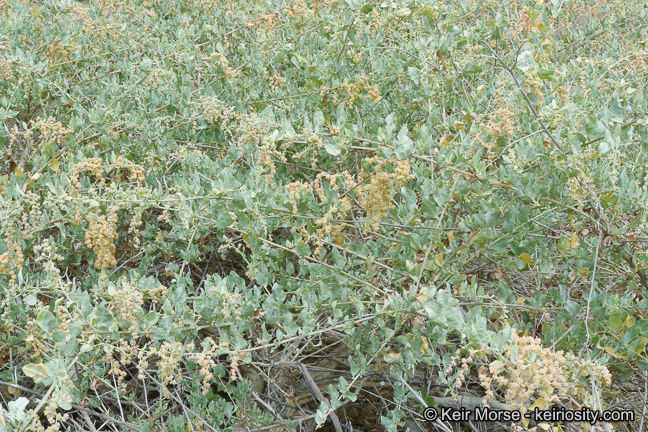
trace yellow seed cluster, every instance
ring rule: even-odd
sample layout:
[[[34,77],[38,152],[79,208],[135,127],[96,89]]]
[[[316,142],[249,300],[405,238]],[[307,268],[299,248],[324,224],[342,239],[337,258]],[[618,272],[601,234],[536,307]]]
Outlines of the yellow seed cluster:
[[[297,214],[298,210],[297,209],[297,199],[301,198],[302,196],[310,190],[310,186],[308,183],[296,182],[292,182],[284,187],[289,191],[289,199],[292,206],[293,213]]]
[[[597,190],[591,177],[581,170],[577,176],[568,180],[568,189],[570,197],[575,201],[577,207],[582,207],[586,203],[591,191]]]
[[[230,373],[230,379],[232,382],[236,380],[238,372],[238,367],[239,361],[241,358],[240,356],[236,354],[237,353],[233,351],[231,352],[230,353],[231,360]]]
[[[207,394],[212,383],[214,377],[211,371],[216,367],[216,363],[214,360],[214,354],[217,349],[226,346],[221,344],[216,344],[214,340],[210,337],[207,337],[203,342],[203,352],[190,354],[186,357],[190,360],[196,361],[200,367],[199,372],[203,379],[203,388],[202,392],[205,396]],[[194,348],[193,344],[188,344],[187,349],[191,350]]]
[[[68,47],[64,46],[60,41],[56,40],[48,45],[46,57],[48,58],[50,62],[54,64],[57,63],[67,62],[69,60],[68,55]]]
[[[570,353],[554,352],[550,349],[542,346],[540,340],[536,338],[518,336],[514,330],[512,334],[513,343],[506,345],[504,356],[511,361],[496,360],[487,367],[482,365],[479,370],[479,378],[482,385],[486,390],[485,405],[491,400],[495,399],[494,388],[505,389],[504,396],[511,409],[517,409],[525,413],[533,396],[536,395],[544,401],[540,409],[548,409],[551,404],[563,398],[572,399],[578,402],[583,402],[586,396],[582,385],[578,384],[580,377],[589,376],[596,382],[607,386],[611,384],[612,377],[608,369],[589,360],[584,360]],[[471,356],[462,364],[466,365],[474,360],[472,351]]]
[[[8,148],[3,150],[6,154],[11,155],[14,148],[18,148],[18,151],[25,151],[20,149],[19,144],[21,144],[24,149],[30,148],[34,134],[34,130],[32,129],[21,130],[19,124],[15,124],[10,132],[10,139]]]
[[[392,197],[392,185],[397,190],[414,177],[411,173],[409,163],[406,159],[401,161],[396,159],[386,160],[379,158],[368,158],[364,160],[375,167],[375,171],[368,184],[358,188],[359,204],[367,213],[365,232],[378,229],[381,219],[385,217],[388,210],[393,208]],[[385,169],[389,165],[394,166],[394,173],[388,173]]]
[[[59,404],[56,400],[65,401],[72,404],[73,400],[71,395],[60,389],[67,387],[68,389],[74,387],[69,377],[67,376],[63,376],[57,380],[57,391],[54,398],[51,398],[47,403],[43,411],[43,413],[49,422],[49,426],[43,430],[41,424],[40,429],[29,429],[32,430],[42,430],[45,432],[57,432],[62,431],[63,423],[68,421],[70,416],[69,413],[59,413],[58,410]]]
[[[180,342],[164,342],[158,350],[154,348],[151,349],[153,353],[157,352],[160,357],[158,363],[161,382],[160,391],[163,397],[169,397],[170,393],[168,389],[168,385],[175,385],[179,384],[178,379],[182,380],[182,376],[176,373],[180,368],[181,363],[185,348]]]
[[[139,313],[142,309],[144,301],[144,293],[137,288],[137,285],[130,282],[125,278],[123,278],[119,289],[115,289],[112,295],[113,299],[111,303],[111,308],[123,320],[130,323],[132,325],[127,330],[133,333],[135,330],[139,317]]]
[[[9,60],[3,59],[0,58],[0,79],[9,80],[13,79],[13,65],[14,61],[13,60]]]
[[[346,78],[340,87],[336,89],[330,89],[325,86],[321,88],[320,95],[322,96],[326,95],[331,90],[333,94],[333,103],[337,103],[342,94],[347,105],[350,106],[362,97],[364,91],[366,99],[374,103],[379,101],[382,97],[377,84],[370,84],[368,76],[361,76],[357,82],[351,82]]]
[[[60,274],[60,270],[56,267],[56,262],[60,262],[64,260],[64,257],[58,254],[56,245],[51,238],[46,238],[40,244],[33,246],[33,252],[35,256],[35,262],[41,265],[46,273],[52,274],[56,277]]]
[[[276,74],[271,74],[266,72],[264,75],[264,79],[269,82],[268,83],[271,91],[275,92],[274,91],[279,88],[283,88],[285,84],[286,80],[285,78],[275,73]]]
[[[216,300],[220,303],[221,309],[221,313],[226,320],[232,316],[232,310],[233,312],[233,317],[240,321],[241,311],[236,307],[240,302],[243,296],[239,293],[233,293],[227,290],[224,286],[220,285],[215,285],[210,288],[210,293],[217,294],[219,298]]]
[[[514,37],[517,36],[519,37],[520,33],[526,35],[528,35],[536,28],[534,19],[529,15],[529,10],[527,6],[523,6],[519,14],[519,18],[516,27],[517,32]]]
[[[138,356],[139,350],[137,339],[135,338],[129,341],[122,338],[119,342],[119,346],[113,345],[109,345],[107,351],[102,360],[110,364],[112,366],[108,373],[115,376],[117,380],[117,386],[125,393],[129,392],[124,379],[128,375],[123,366],[129,364],[132,360]],[[119,357],[119,359],[116,358],[116,353]]]
[[[59,325],[58,329],[67,333],[69,333],[69,324],[74,323],[78,321],[80,317],[80,313],[79,309],[74,307],[74,302],[70,301],[62,302],[58,305],[56,314],[59,320]]]
[[[24,196],[21,204],[22,212],[20,216],[19,228],[23,233],[23,239],[30,239],[34,237],[34,229],[43,223],[45,217],[42,210],[41,200],[40,196],[30,191],[27,191]]]
[[[525,79],[524,84],[524,89],[527,94],[532,93],[538,98],[538,104],[537,109],[542,108],[543,104],[543,93],[541,90],[544,85],[540,77],[535,73]]]
[[[502,107],[493,112],[491,119],[487,125],[488,133],[492,135],[493,139],[496,139],[502,136],[508,138],[515,132],[515,117],[512,111],[506,107]]]
[[[53,143],[62,144],[64,140],[70,137],[73,130],[63,126],[61,122],[50,116],[46,119],[44,119],[37,117],[33,124],[33,128],[39,132],[39,136],[42,148],[48,149]]]
[[[70,180],[72,184],[74,184],[77,189],[81,189],[82,187],[79,178],[79,173],[86,170],[90,170],[93,175],[99,182],[99,186],[102,187],[106,185],[106,181],[103,177],[104,168],[102,164],[102,158],[88,158],[85,162],[81,162],[77,164],[73,167],[73,172]]]
[[[214,96],[215,97],[205,97],[196,105],[201,111],[201,113],[194,116],[194,119],[202,118],[215,125],[221,122],[221,128],[227,130],[228,123],[233,120],[237,120],[241,118],[241,114],[237,113],[233,108],[226,107],[224,103]]]
[[[27,335],[25,339],[25,343],[31,344],[31,348],[33,349],[32,357],[38,361],[43,362],[42,353],[48,353],[49,351],[46,345],[41,340],[40,333],[36,326],[35,322],[33,320],[29,320],[26,326],[25,330]],[[37,309],[43,310],[45,307],[40,301]]]
[[[97,256],[94,264],[94,268],[104,270],[117,264],[115,256],[116,249],[115,242],[118,237],[116,230],[116,211],[111,212],[108,217],[102,214],[99,208],[96,213],[92,213],[88,214],[87,219],[89,227],[85,234],[84,243],[87,247],[92,248]]]
[[[120,155],[113,164],[104,164],[102,158],[89,158],[85,161],[79,163],[74,166],[70,181],[79,191],[82,187],[79,177],[81,172],[89,170],[98,182],[98,187],[105,187],[107,183],[103,175],[107,168],[119,168],[123,170],[127,170],[127,176],[129,180],[137,182],[138,184],[144,181],[144,168],[140,165],[134,163]],[[119,170],[115,170],[112,180],[118,183],[122,181],[122,174]]]
[[[17,270],[21,268],[24,261],[22,249],[19,243],[9,238],[4,239],[8,249],[8,250],[0,255],[0,276],[5,275],[9,276],[9,285],[14,285]]]
[[[157,68],[153,68],[149,73],[147,79],[147,87],[151,89],[156,89],[165,81],[163,80],[172,76],[172,72],[168,70],[164,69]]]
[[[139,249],[141,244],[140,233],[140,229],[144,223],[142,219],[143,213],[145,208],[140,206],[135,209],[128,209],[131,216],[130,224],[128,232],[129,236],[133,239],[133,244],[134,248]]]
[[[269,169],[269,173],[266,176],[265,180],[267,184],[270,184],[276,173],[276,167],[275,163],[273,159],[273,155],[281,156],[280,154],[276,149],[272,148],[270,144],[266,144],[259,148],[260,152],[258,162],[257,160],[258,165],[266,167]]]
[[[234,79],[239,73],[239,71],[231,67],[229,60],[222,54],[218,52],[211,54],[212,59],[214,57],[218,59],[217,62],[218,66],[223,70],[223,72],[228,80]]]
[[[239,151],[243,154],[244,148],[246,144],[252,144],[256,146],[267,132],[268,128],[265,120],[261,118],[255,113],[251,113],[244,116],[239,119],[238,130],[239,135],[236,140]]]
[[[280,21],[277,13],[273,13],[269,14],[261,14],[259,19],[248,22],[247,27],[252,28],[256,28],[257,31],[264,33],[270,33],[275,30],[278,25]],[[263,22],[259,25],[259,21]]]

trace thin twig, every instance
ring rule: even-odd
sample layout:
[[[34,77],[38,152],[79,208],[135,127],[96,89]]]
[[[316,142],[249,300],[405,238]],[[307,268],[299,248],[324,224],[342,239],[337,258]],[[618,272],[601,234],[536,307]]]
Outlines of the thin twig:
[[[299,366],[302,373],[304,379],[307,383],[319,401],[324,403],[329,406],[329,410],[328,415],[331,419],[337,432],[342,432],[342,427],[338,417],[334,410],[330,401],[325,397],[308,371],[306,367],[303,363],[299,363]]]

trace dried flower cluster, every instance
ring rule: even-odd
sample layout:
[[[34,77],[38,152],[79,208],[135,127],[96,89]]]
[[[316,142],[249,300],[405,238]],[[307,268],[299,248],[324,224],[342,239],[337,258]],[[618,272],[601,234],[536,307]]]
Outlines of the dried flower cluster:
[[[311,188],[309,183],[301,182],[292,182],[284,187],[289,191],[289,199],[292,206],[292,210],[294,214],[298,214],[297,204],[297,200],[304,196]]]
[[[515,117],[512,111],[506,107],[501,107],[493,112],[491,119],[487,125],[488,132],[493,138],[495,140],[500,137],[510,138],[515,131]]]
[[[59,41],[57,40],[47,46],[47,54],[46,56],[52,64],[66,62],[69,60],[69,51],[71,51],[70,47],[64,45]]]
[[[130,327],[126,330],[134,334],[139,318],[139,313],[142,309],[144,299],[144,295],[142,291],[138,289],[137,285],[130,282],[124,277],[121,283],[120,289],[115,289],[112,293],[113,300],[110,305],[112,310],[124,321],[130,323]]]
[[[534,398],[540,401],[540,409],[548,409],[551,404],[565,398],[580,402],[584,402],[586,389],[578,380],[582,377],[590,377],[594,382],[609,386],[612,378],[608,369],[589,360],[584,360],[570,353],[554,352],[549,348],[542,346],[539,339],[527,336],[521,337],[513,330],[512,335],[513,342],[507,345],[500,360],[495,360],[488,366],[480,366],[479,371],[479,379],[486,392],[483,404],[488,405],[488,401],[495,399],[494,389],[503,390],[506,402],[513,409],[517,409],[524,413]],[[471,350],[468,358],[462,359],[462,367],[457,386],[462,384],[470,364],[474,362],[477,351]],[[453,367],[459,357],[458,353],[453,359]]]
[[[285,87],[284,86],[286,81],[286,79],[277,74],[276,73],[272,74],[266,72],[264,75],[264,79],[267,81],[270,88],[270,91],[274,92],[276,89]]]
[[[8,250],[0,255],[0,276],[5,275],[9,275],[9,285],[13,285],[16,279],[16,273],[22,265],[24,261],[24,257],[20,243],[16,242],[9,238],[5,238],[5,242]]]
[[[359,205],[367,212],[365,232],[378,229],[381,220],[385,217],[388,210],[393,208],[392,197],[392,187],[397,191],[410,180],[414,178],[410,171],[410,166],[407,159],[403,160],[392,159],[388,160],[380,158],[368,158],[364,160],[374,167],[374,172],[369,178],[369,184],[358,187]],[[359,182],[363,182],[369,174],[363,171]],[[394,172],[388,172],[386,168],[391,164],[394,168]]]
[[[1,59],[0,57],[0,79],[10,80],[13,79],[13,65],[14,61],[13,60]]]
[[[200,368],[199,373],[203,378],[203,388],[202,393],[206,396],[212,383],[214,376],[211,372],[216,365],[214,358],[216,350],[223,347],[225,345],[217,344],[211,337],[207,337],[203,342],[203,351],[200,353],[187,354],[187,359],[190,360],[196,361]],[[190,350],[194,348],[193,344],[189,344],[187,348]]]
[[[111,366],[109,373],[116,377],[116,385],[125,392],[128,391],[124,380],[127,375],[127,371],[124,370],[124,366],[130,364],[133,359],[137,357],[139,349],[135,338],[129,341],[121,338],[118,345],[111,345],[107,348],[102,360],[110,364]]]
[[[104,270],[111,266],[115,266],[117,262],[115,256],[116,248],[115,241],[119,238],[116,230],[117,214],[116,209],[111,209],[107,216],[100,213],[102,209],[97,209],[96,213],[88,213],[87,220],[89,226],[85,234],[84,243],[88,248],[92,248],[96,255],[94,264],[94,268]]]
[[[523,6],[519,13],[519,17],[516,28],[517,32],[528,35],[537,27],[535,21],[530,14],[530,10],[527,6]]]
[[[164,81],[164,80],[172,77],[171,71],[164,69],[157,68],[153,68],[149,73],[147,80],[147,87],[153,89],[157,89]]]
[[[78,191],[83,187],[78,176],[88,169],[98,182],[98,187],[105,187],[107,183],[104,173],[109,170],[113,171],[112,181],[119,183],[123,180],[123,175],[122,170],[127,170],[127,176],[130,181],[134,181],[140,183],[144,181],[144,168],[140,165],[134,163],[122,156],[118,156],[116,161],[112,164],[104,164],[102,158],[89,158],[85,161],[74,165],[72,174],[70,178],[70,183],[74,185]]]
[[[57,266],[56,262],[64,261],[64,257],[57,253],[57,246],[52,238],[46,238],[38,245],[34,246],[33,251],[36,257],[35,262],[41,265],[46,273],[51,274],[56,277],[61,273]]]
[[[531,73],[524,81],[524,89],[527,94],[532,93],[537,97],[537,109],[542,108],[543,104],[543,93],[541,90],[544,85],[540,77],[538,77],[535,73]],[[532,69],[533,72],[536,71]]]
[[[218,59],[217,62],[218,65],[222,70],[228,80],[233,80],[239,74],[238,70],[231,67],[229,61],[226,56],[218,52],[216,52],[211,54],[211,57],[214,57]]]
[[[185,348],[180,342],[172,342],[174,343],[164,342],[158,350],[154,347],[150,350],[160,356],[158,364],[161,381],[160,391],[164,397],[169,397],[170,393],[168,389],[168,385],[175,385],[179,384],[178,379],[182,380],[182,376],[177,373],[179,371],[183,356],[185,352]]]
[[[583,171],[579,171],[575,177],[569,179],[567,183],[570,197],[576,202],[576,207],[581,208],[587,201],[592,191],[596,189],[594,184],[592,178]]]
[[[333,103],[338,103],[340,96],[343,96],[347,106],[351,106],[362,97],[364,91],[365,93],[365,97],[371,102],[378,102],[382,98],[378,85],[369,83],[369,77],[365,76],[361,76],[357,82],[351,82],[346,77],[340,87],[331,89],[324,85],[320,91],[320,95],[323,96],[329,92],[333,92]],[[359,61],[359,55],[355,58]]]

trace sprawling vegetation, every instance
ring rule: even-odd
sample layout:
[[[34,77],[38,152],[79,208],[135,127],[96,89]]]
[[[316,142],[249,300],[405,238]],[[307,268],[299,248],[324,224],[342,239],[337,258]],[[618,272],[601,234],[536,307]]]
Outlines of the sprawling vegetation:
[[[648,8],[644,1],[528,0],[402,0],[398,1],[334,0],[0,0],[0,431],[127,430],[143,431],[372,430],[590,430],[589,424],[503,423],[424,421],[425,406],[448,406],[460,396],[469,408],[479,403],[523,412],[556,404],[571,409],[631,409],[636,422],[597,424],[597,430],[648,431],[647,207],[648,195]]]

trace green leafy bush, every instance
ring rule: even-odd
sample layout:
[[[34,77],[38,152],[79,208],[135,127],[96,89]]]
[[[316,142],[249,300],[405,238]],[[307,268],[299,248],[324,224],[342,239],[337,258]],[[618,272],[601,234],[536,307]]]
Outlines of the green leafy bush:
[[[638,374],[648,369],[647,275],[648,103],[644,95],[648,76],[646,8],[643,2],[413,0],[376,2],[321,0],[215,2],[204,0],[0,1],[0,391],[9,411],[0,408],[0,427],[9,430],[72,430],[110,427],[143,431],[312,429],[317,426],[396,430],[433,427],[422,419],[424,405],[446,404],[449,397],[469,395],[524,409],[553,402],[598,409],[621,405],[636,411],[638,431],[645,399],[620,400],[618,385],[643,387]],[[526,378],[521,366],[578,382],[570,389],[540,381],[521,398],[509,390]],[[544,357],[559,359],[560,366],[542,369]],[[528,357],[512,356],[527,345]]]

